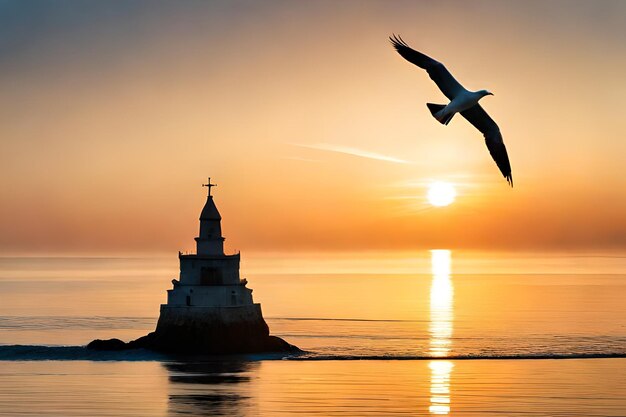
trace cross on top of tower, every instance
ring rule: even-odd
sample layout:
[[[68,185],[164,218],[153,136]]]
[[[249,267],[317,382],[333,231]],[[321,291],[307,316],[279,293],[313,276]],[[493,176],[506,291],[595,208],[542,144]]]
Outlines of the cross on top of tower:
[[[208,196],[211,196],[211,187],[217,186],[217,184],[213,184],[211,183],[211,179],[212,178],[208,177],[208,183],[206,184],[202,184],[203,187],[207,187],[208,189]]]

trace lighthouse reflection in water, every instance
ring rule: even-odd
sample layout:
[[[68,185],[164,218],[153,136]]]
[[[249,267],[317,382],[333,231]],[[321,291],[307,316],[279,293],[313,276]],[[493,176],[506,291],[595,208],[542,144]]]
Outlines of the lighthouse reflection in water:
[[[434,357],[444,357],[449,354],[453,329],[453,287],[451,279],[451,250],[431,250],[431,259],[432,280],[430,292],[430,324],[429,328],[430,342],[429,354]],[[454,365],[451,361],[443,360],[432,360],[429,365],[431,372],[430,395],[430,403],[429,410],[431,414],[442,415],[449,414],[451,401],[450,394],[450,376]]]

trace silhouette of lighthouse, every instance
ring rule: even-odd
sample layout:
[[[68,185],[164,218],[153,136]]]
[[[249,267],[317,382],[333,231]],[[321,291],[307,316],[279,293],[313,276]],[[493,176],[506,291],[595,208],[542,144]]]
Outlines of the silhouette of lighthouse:
[[[207,200],[201,213],[199,234],[196,238],[196,254],[183,254],[179,252],[180,270],[179,280],[173,280],[173,288],[167,291],[167,304],[161,305],[159,318],[155,332],[148,336],[151,347],[159,350],[173,352],[216,353],[236,353],[290,351],[298,349],[279,338],[269,335],[269,329],[263,317],[260,304],[253,302],[252,290],[246,287],[247,280],[239,279],[240,253],[228,255],[224,253],[224,240],[221,229],[221,217],[211,194],[211,188],[217,185],[209,182],[202,185],[208,188]]]

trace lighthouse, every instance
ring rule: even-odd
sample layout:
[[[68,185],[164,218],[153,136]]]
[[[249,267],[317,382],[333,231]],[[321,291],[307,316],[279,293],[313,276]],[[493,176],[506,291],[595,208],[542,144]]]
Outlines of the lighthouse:
[[[224,239],[221,229],[221,216],[214,201],[211,190],[215,186],[210,180],[204,185],[208,190],[206,202],[200,214],[199,234],[196,238],[196,254],[183,254],[179,251],[180,271],[179,279],[172,280],[173,287],[167,291],[167,303],[161,305],[159,318],[155,331],[129,345],[145,347],[159,351],[175,353],[212,354],[252,353],[265,352],[294,352],[300,350],[280,338],[269,334],[269,328],[262,315],[261,305],[253,301],[251,289],[247,288],[247,280],[239,278],[240,254],[224,254]]]
[[[196,254],[178,253],[180,268],[179,279],[172,279],[173,288],[167,290],[167,303],[160,306],[160,314],[155,331],[128,343],[115,339],[104,340],[96,339],[87,345],[87,349],[102,350],[122,350],[143,348],[166,353],[202,355],[251,353],[271,353],[302,352],[297,347],[276,336],[271,336],[269,328],[262,315],[261,305],[253,301],[251,289],[247,288],[247,280],[239,278],[240,254],[225,254],[221,225],[221,217],[210,190],[215,186],[209,177],[207,184],[203,184],[208,190],[206,202],[200,214],[199,234],[196,238]]]

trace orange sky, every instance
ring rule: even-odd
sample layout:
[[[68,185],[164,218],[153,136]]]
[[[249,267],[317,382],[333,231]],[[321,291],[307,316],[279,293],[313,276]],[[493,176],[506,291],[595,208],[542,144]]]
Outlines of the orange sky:
[[[2,3],[0,7],[0,253],[150,252],[192,249],[206,190],[199,187],[209,174],[219,185],[215,192],[230,250],[393,250],[437,247],[483,249],[623,249],[626,245],[625,118],[621,116],[626,86],[626,3],[614,1],[490,2],[303,2],[143,3],[106,2]],[[427,75],[398,56],[386,41],[391,32],[400,33],[410,45],[444,62],[466,88],[494,91],[481,103],[501,127],[513,169],[515,189],[509,189],[489,156],[480,134],[461,117],[442,127],[430,115],[424,103],[446,101]],[[431,180],[449,180],[459,188],[457,202],[446,208],[432,208],[424,201],[425,186]]]

